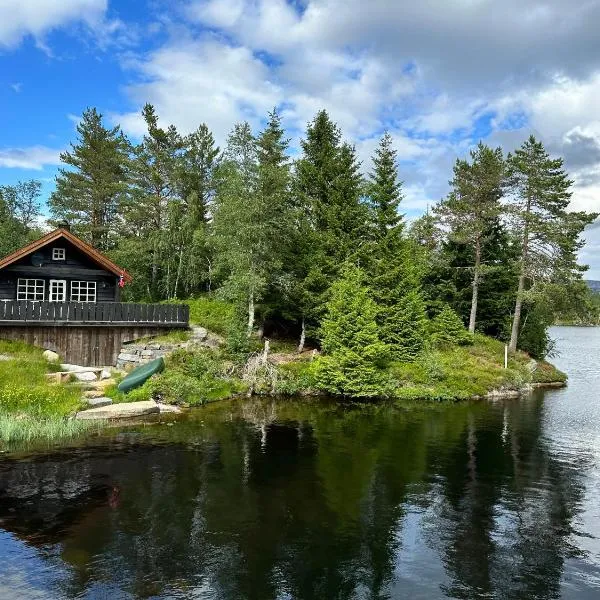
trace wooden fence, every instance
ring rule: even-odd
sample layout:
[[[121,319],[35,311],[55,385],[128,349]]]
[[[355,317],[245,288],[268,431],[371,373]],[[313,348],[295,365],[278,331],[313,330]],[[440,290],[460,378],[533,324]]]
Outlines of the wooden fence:
[[[188,305],[164,304],[148,304],[105,302],[93,303],[67,302],[25,301],[9,300],[0,302],[0,325],[91,325],[124,326],[189,327],[189,309]]]

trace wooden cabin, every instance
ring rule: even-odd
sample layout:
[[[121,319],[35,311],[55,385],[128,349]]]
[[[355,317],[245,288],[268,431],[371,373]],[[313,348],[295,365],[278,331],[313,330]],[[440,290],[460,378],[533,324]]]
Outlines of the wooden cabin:
[[[91,246],[65,229],[61,228],[50,233],[0,260],[0,300],[17,300],[47,302],[118,302],[120,298],[119,280],[123,277],[123,284],[132,281],[129,274]]]
[[[121,286],[131,282],[131,276],[107,257],[66,229],[59,228],[0,260],[0,338],[20,340],[58,352],[65,361],[86,365],[114,365],[122,343],[162,332],[166,329],[188,327],[189,309],[184,305],[138,304],[120,302]]]

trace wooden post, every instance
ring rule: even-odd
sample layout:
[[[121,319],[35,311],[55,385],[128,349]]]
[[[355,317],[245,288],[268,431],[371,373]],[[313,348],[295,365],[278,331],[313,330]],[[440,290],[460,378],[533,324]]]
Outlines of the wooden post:
[[[507,369],[508,367],[508,345],[505,345],[504,352],[504,368]]]

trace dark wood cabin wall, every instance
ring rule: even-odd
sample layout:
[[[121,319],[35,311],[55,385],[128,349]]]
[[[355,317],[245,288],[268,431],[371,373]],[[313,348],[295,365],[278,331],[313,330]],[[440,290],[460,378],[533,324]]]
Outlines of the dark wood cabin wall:
[[[63,362],[87,366],[101,366],[116,365],[117,357],[121,348],[124,343],[146,337],[155,336],[165,332],[169,328],[146,326],[148,327],[125,326],[121,327],[85,326],[80,327],[74,326],[65,327],[61,326],[1,326],[0,331],[0,339],[22,341],[26,343],[57,352]]]
[[[61,240],[47,246],[34,253],[41,255],[43,263],[40,267],[33,266],[31,261],[32,255],[25,256],[0,272],[0,300],[16,299],[16,281],[19,277],[28,278],[44,279],[46,283],[46,300],[48,292],[48,280],[53,279],[63,279],[68,281],[67,297],[70,301],[70,281],[95,281],[97,285],[97,302],[113,302],[118,300],[118,278],[113,274],[102,269],[74,246],[65,240]],[[66,248],[66,259],[59,261],[52,260],[52,248]]]

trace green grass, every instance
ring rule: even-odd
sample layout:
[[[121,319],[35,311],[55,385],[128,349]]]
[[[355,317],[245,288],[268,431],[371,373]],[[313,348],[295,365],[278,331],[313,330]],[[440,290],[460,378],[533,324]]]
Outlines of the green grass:
[[[235,310],[233,305],[227,302],[215,298],[210,295],[184,301],[190,306],[190,323],[201,326],[219,335],[226,335],[231,329],[235,320]]]
[[[53,440],[73,437],[98,427],[98,423],[93,425],[89,422],[76,421],[68,418],[80,408],[81,391],[77,388],[50,382],[45,376],[58,367],[50,364],[42,357],[42,350],[19,342],[0,341],[0,353],[11,357],[10,360],[0,361],[0,444],[5,446],[35,440]]]
[[[37,441],[52,441],[73,438],[99,430],[103,427],[103,423],[99,421],[80,421],[56,416],[52,417],[40,418],[24,415],[17,416],[13,415],[0,414],[0,442],[4,445],[10,446]]]
[[[27,345],[19,342],[8,342],[2,341],[0,345],[0,353],[10,356],[12,360],[0,361],[0,414],[24,414],[34,417],[55,417],[68,415],[76,411],[80,404],[80,391],[74,388],[49,382],[45,375],[54,368],[42,357],[42,350]]]
[[[508,368],[504,370],[504,343],[481,335],[475,335],[473,346],[454,346],[425,354],[420,360],[413,363],[394,363],[390,368],[391,374],[397,385],[395,396],[401,399],[459,400],[484,395],[494,390],[520,390],[528,383],[541,382],[566,382],[566,375],[548,363],[538,361],[532,371],[533,363],[528,355],[519,352],[509,357]]]
[[[137,339],[134,344],[154,343],[161,344],[177,344],[187,342],[191,337],[191,331],[184,329],[176,329],[160,335]]]

